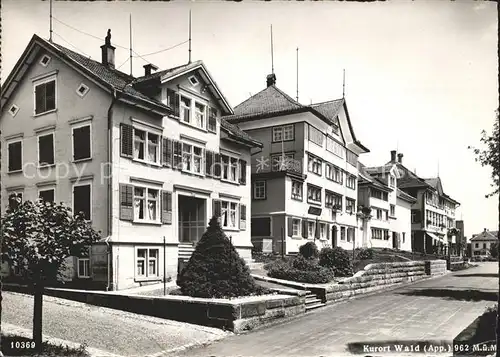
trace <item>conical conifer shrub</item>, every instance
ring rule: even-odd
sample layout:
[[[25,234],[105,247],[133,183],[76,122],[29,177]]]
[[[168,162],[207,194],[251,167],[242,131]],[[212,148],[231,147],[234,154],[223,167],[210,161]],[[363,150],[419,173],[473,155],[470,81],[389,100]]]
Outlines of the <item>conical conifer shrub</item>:
[[[264,289],[257,285],[251,275],[248,267],[245,262],[239,255],[230,241],[221,228],[217,218],[213,217],[210,221],[207,230],[202,236],[185,268],[178,276],[177,283],[183,294],[194,297],[215,298],[245,296],[264,293]]]

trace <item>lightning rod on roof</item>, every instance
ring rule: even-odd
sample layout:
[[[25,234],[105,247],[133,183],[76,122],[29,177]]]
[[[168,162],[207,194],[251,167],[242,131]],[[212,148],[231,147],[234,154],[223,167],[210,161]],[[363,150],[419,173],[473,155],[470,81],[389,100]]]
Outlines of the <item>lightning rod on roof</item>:
[[[130,67],[130,75],[131,77],[133,73],[132,60],[132,23],[131,14],[129,14],[129,29],[130,33],[129,37],[130,43],[129,53]]]
[[[189,12],[189,48],[188,52],[189,52],[188,64],[192,63],[191,62],[191,39],[192,41],[191,34],[191,9]]]
[[[50,0],[49,7],[50,8],[49,15],[49,42],[53,43],[52,42],[52,32],[53,34],[52,25],[52,0]]]
[[[271,43],[271,56],[272,68],[272,72],[270,73],[274,74],[274,66],[273,49],[273,40],[272,23],[270,26]]]
[[[345,98],[345,69],[343,69],[343,89],[342,98]]]
[[[299,99],[299,63],[299,49],[297,46],[296,53],[296,65],[297,69],[296,78],[296,100],[298,103]]]

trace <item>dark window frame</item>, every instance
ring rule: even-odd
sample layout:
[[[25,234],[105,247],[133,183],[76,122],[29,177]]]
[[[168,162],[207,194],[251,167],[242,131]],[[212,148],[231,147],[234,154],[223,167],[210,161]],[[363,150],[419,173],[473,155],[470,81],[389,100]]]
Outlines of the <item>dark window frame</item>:
[[[92,123],[80,125],[72,127],[72,147],[73,161],[77,161],[86,160],[92,159]],[[77,151],[81,150],[82,144],[76,141],[75,131],[81,131],[83,130],[88,130],[88,147],[84,146],[85,152],[77,157]],[[85,140],[80,138],[79,140]],[[88,150],[88,154],[86,157],[87,152]]]
[[[24,140],[20,139],[19,140],[15,140],[8,143],[8,172],[15,172],[22,171],[23,161],[23,141]],[[19,150],[19,155],[14,157],[15,160],[19,159],[19,163],[14,168],[11,161],[12,157],[11,156],[11,146],[16,145],[17,145],[20,144]],[[14,156],[14,153],[12,153],[12,156]]]

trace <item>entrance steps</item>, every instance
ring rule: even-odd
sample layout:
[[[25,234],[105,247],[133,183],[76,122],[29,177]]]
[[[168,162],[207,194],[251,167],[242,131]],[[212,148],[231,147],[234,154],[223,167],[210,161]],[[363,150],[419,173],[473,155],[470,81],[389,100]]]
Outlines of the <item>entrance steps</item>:
[[[180,243],[178,246],[178,258],[184,260],[184,261],[188,261],[190,258],[195,249],[193,245],[192,244]]]
[[[315,309],[326,305],[326,303],[323,303],[322,300],[317,297],[317,295],[309,291],[308,290],[306,297],[305,306],[306,312]]]

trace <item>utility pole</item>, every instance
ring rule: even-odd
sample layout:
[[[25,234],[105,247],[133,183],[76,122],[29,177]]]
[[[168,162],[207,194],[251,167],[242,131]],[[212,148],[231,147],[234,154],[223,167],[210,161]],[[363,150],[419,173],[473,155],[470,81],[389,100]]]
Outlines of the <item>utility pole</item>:
[[[164,297],[166,294],[166,283],[167,279],[166,274],[166,263],[167,265],[166,256],[166,240],[164,235],[163,238],[163,248],[164,252],[163,267],[163,275]]]

